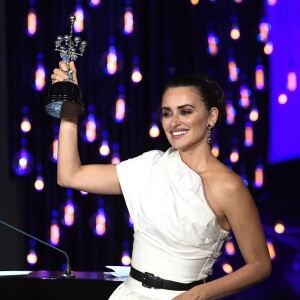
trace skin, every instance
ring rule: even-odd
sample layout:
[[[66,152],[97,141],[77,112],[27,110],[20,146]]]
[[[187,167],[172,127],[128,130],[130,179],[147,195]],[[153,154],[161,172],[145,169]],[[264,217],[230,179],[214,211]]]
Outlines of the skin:
[[[236,293],[262,281],[270,275],[271,269],[271,263],[263,230],[255,203],[249,191],[241,178],[213,156],[210,146],[207,142],[207,124],[215,125],[218,117],[218,110],[214,106],[210,111],[206,110],[201,98],[192,87],[177,87],[168,89],[163,96],[162,103],[162,125],[167,138],[171,145],[178,150],[183,161],[201,177],[204,187],[204,191],[208,204],[216,215],[217,221],[223,229],[233,233],[245,262],[244,266],[233,272],[220,278],[195,287],[177,296],[172,300],[201,300],[216,299]],[[115,165],[81,165],[77,144],[77,118],[75,119],[61,119],[58,147],[57,181],[60,186],[71,188],[97,194],[122,194]],[[53,82],[68,78],[62,70],[66,70],[66,65],[61,62],[58,68],[54,70],[51,76]],[[73,70],[75,83],[77,84],[76,69],[72,61],[69,67]]]

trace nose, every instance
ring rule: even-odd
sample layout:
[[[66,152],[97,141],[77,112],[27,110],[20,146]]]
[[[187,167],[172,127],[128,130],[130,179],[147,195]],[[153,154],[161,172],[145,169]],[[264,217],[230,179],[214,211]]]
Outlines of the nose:
[[[179,126],[181,122],[180,121],[180,116],[177,114],[173,114],[172,116],[171,123],[171,127],[174,128],[178,126],[178,124]]]

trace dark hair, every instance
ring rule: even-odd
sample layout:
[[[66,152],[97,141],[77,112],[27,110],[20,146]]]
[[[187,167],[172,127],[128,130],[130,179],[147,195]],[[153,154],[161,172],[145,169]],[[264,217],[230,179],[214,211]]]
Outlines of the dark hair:
[[[167,89],[171,88],[180,87],[190,87],[194,88],[199,95],[205,106],[208,111],[213,107],[217,108],[219,112],[217,122],[221,120],[225,117],[226,105],[226,101],[223,89],[219,85],[215,80],[208,76],[199,72],[198,74],[193,74],[176,76],[171,79],[165,87],[164,92],[165,93]]]

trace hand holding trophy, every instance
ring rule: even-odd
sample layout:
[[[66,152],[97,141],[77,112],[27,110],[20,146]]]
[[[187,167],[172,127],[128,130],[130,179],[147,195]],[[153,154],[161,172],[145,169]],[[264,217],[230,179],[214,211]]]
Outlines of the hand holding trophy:
[[[53,83],[50,87],[48,91],[48,96],[46,100],[45,107],[45,111],[50,115],[57,118],[71,118],[76,117],[84,113],[84,104],[82,100],[82,95],[80,87],[73,81],[73,77],[72,70],[68,68],[66,72],[68,76],[68,79],[58,82]],[[70,35],[58,36],[55,43],[55,51],[59,51],[62,59],[69,66],[70,61],[75,61],[78,56],[82,56],[85,49],[87,45],[87,41],[81,41],[81,38],[77,36],[73,37],[73,30],[75,19],[75,15],[70,17],[71,22],[71,26]]]

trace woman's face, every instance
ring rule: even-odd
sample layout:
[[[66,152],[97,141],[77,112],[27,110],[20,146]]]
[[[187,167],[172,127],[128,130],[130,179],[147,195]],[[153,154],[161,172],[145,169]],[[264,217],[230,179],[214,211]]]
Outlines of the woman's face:
[[[207,124],[215,125],[214,117],[215,113],[217,116],[217,108],[212,108],[210,112],[207,111],[203,102],[195,90],[191,87],[176,87],[174,88],[170,88],[164,93],[162,101],[162,125],[165,132],[166,136],[172,147],[183,151],[193,149],[201,144],[205,143],[207,146]]]

